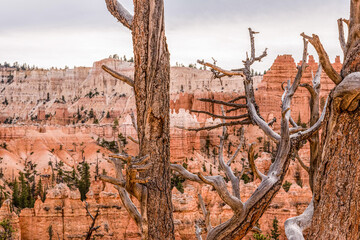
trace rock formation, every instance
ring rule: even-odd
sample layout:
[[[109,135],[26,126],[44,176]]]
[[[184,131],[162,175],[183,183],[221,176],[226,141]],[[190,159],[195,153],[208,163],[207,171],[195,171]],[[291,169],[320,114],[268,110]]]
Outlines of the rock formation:
[[[106,59],[95,63],[93,67],[57,70],[18,70],[10,68],[1,68],[0,89],[0,102],[7,100],[8,104],[0,104],[0,122],[9,123],[10,118],[14,124],[1,124],[0,129],[0,168],[5,169],[4,178],[11,179],[24,169],[25,162],[30,160],[37,164],[37,170],[43,174],[50,174],[49,161],[62,161],[68,170],[77,165],[84,157],[89,163],[93,174],[97,160],[101,169],[106,169],[109,175],[114,175],[111,164],[105,160],[111,152],[98,144],[101,139],[113,141],[119,133],[126,137],[136,137],[129,114],[134,107],[134,99],[132,91],[127,85],[112,78],[101,70],[101,65],[105,64],[117,71],[129,76],[133,74],[133,67],[131,63],[113,59]],[[237,97],[244,89],[240,78],[227,78],[212,80],[210,71],[179,67],[172,67],[171,75],[171,161],[178,163],[186,163],[190,171],[195,172],[204,171],[208,174],[217,174],[216,147],[219,142],[219,131],[188,132],[175,127],[197,127],[219,123],[219,120],[211,118],[203,114],[192,114],[191,109],[210,111],[220,115],[220,108],[214,104],[199,102],[197,98],[209,98],[227,100]],[[82,239],[91,222],[77,192],[72,191],[63,183],[48,191],[45,203],[38,199],[33,209],[23,209],[19,215],[11,213],[8,202],[0,208],[0,220],[8,215],[22,239],[48,239],[48,230],[51,225],[55,236],[66,239]],[[209,187],[185,181],[183,194],[173,188],[174,213],[177,239],[194,239],[194,221],[202,218],[196,194],[201,193],[210,211],[214,226],[230,218],[231,211]],[[94,180],[87,196],[91,212],[95,212],[99,207],[100,215],[97,223],[100,227],[96,234],[103,239],[139,239],[137,228],[124,209],[114,188]],[[288,193],[281,189],[269,208],[259,222],[262,230],[268,233],[275,215],[279,220],[283,238],[283,224],[286,219],[302,212],[311,198],[307,174],[296,162],[292,162],[286,180],[292,184]],[[278,56],[271,68],[264,76],[255,77],[256,96],[262,116],[268,120],[278,116],[282,92],[281,83],[293,78],[296,73],[296,65],[294,59],[289,55]],[[245,126],[246,144],[256,142],[259,157],[256,161],[259,168],[266,172],[270,165],[271,153],[260,153],[266,139],[255,126]],[[309,116],[308,104],[309,94],[306,89],[299,89],[293,101],[292,116],[296,121],[300,112],[302,122],[307,123]],[[309,83],[318,65],[310,55],[309,64],[301,83]],[[245,183],[241,180],[241,192],[246,200],[255,189],[258,182]],[[234,152],[239,141],[237,128],[231,127],[229,130],[233,145],[227,146],[227,152]],[[333,86],[332,82],[323,73],[321,82],[322,96],[326,96]],[[240,171],[242,167],[242,157],[246,157],[247,151],[243,151],[236,160],[233,167]],[[136,153],[137,145],[129,140],[124,149],[130,153]],[[308,150],[306,146],[299,154],[308,165]],[[338,57],[333,65],[337,71],[342,67]],[[114,124],[115,118],[119,125]]]

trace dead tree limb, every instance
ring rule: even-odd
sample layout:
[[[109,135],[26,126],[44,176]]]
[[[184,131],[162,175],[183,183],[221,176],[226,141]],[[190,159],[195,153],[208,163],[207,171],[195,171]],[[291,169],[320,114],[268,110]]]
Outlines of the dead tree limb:
[[[132,30],[132,28],[133,16],[116,0],[105,0],[109,11],[114,17],[126,27]]]
[[[85,208],[88,214],[92,220],[92,222],[87,233],[85,238],[86,240],[90,240],[93,233],[102,226],[96,226],[95,228],[96,221],[100,213],[99,207],[97,208],[95,216],[92,215],[89,209],[89,205],[86,201],[85,204]]]
[[[343,51],[344,55],[346,54],[347,50],[345,37],[344,33],[343,20],[341,17],[337,22],[338,22],[339,38],[340,45]]]
[[[220,73],[223,73],[225,77],[226,76],[230,77],[233,76],[244,76],[244,73],[241,71],[233,71],[225,70],[213,64],[205,62],[201,60],[198,60],[197,62],[202,65],[209,67],[214,70]]]
[[[254,151],[254,144],[251,144],[248,151],[248,159],[250,167],[254,175],[255,176],[259,178],[261,180],[266,177],[265,175],[260,172],[256,166],[255,162]]]
[[[312,37],[309,36],[304,33],[300,34],[311,43],[317,52],[319,57],[320,62],[326,73],[333,82],[337,85],[342,81],[342,78],[339,73],[337,73],[335,69],[332,66],[329,59],[328,55],[323,46],[318,36],[314,34],[313,33]]]
[[[190,110],[190,112],[195,113],[200,113],[208,115],[212,117],[221,119],[234,120],[243,118],[247,118],[250,116],[247,114],[245,114],[237,116],[223,116],[214,114],[206,111],[194,110]]]
[[[249,29],[251,44],[251,56],[244,61],[244,68],[235,69],[237,75],[240,70],[244,75],[244,81],[247,109],[251,123],[260,127],[261,130],[278,144],[278,148],[275,160],[271,165],[268,173],[264,175],[256,168],[254,159],[253,148],[249,150],[249,163],[255,175],[261,179],[261,183],[247,201],[243,203],[240,196],[240,189],[237,183],[238,178],[234,176],[230,166],[231,161],[225,164],[223,151],[224,141],[226,141],[226,125],[225,118],[222,118],[222,123],[215,126],[223,128],[222,136],[220,136],[219,157],[220,168],[225,174],[230,181],[232,188],[232,194],[228,191],[222,176],[205,176],[201,173],[195,174],[189,172],[180,165],[172,165],[172,169],[176,171],[186,179],[197,182],[212,185],[215,189],[223,201],[230,206],[234,213],[231,219],[219,225],[212,228],[207,235],[207,240],[220,239],[241,239],[255,224],[267,207],[277,192],[281,189],[282,183],[288,169],[293,152],[296,151],[300,141],[308,138],[320,128],[323,118],[320,118],[313,126],[306,130],[291,134],[289,122],[293,121],[290,116],[291,114],[290,108],[292,99],[299,86],[303,73],[307,65],[307,42],[304,38],[304,45],[302,65],[298,67],[298,72],[292,84],[289,80],[284,90],[281,108],[282,112],[280,134],[276,133],[260,115],[255,99],[251,70],[251,66],[255,61],[259,61],[266,56],[266,49],[261,56],[256,57],[254,36],[255,32]],[[211,99],[207,101],[237,108],[232,103],[221,101]],[[207,65],[204,61],[200,61],[201,64],[212,67],[211,63]],[[232,75],[229,71],[222,71],[227,74]],[[218,71],[217,65],[213,70]],[[222,109],[223,116],[225,116],[223,108]]]
[[[212,228],[211,224],[210,213],[206,208],[204,201],[201,195],[202,194],[198,194],[198,197],[199,201],[204,217],[205,223],[207,230],[207,232],[210,232]]]
[[[291,240],[305,240],[304,236],[303,235],[303,231],[309,228],[311,225],[314,209],[313,200],[312,200],[309,205],[304,212],[300,215],[289,219],[285,221],[285,233],[288,239]]]
[[[189,131],[194,131],[196,132],[204,130],[211,130],[216,129],[220,127],[227,126],[234,126],[243,125],[247,125],[251,124],[251,120],[249,119],[244,119],[246,120],[238,121],[234,121],[226,123],[221,123],[216,125],[204,127],[198,128],[186,128],[179,126],[174,126],[177,128]]]
[[[120,80],[128,84],[129,86],[134,87],[134,80],[129,77],[126,76],[115,71],[104,65],[102,65],[102,69],[108,73],[115,78]]]
[[[295,157],[299,162],[301,166],[305,171],[309,173],[309,167],[307,166],[306,165],[302,160],[300,157],[298,153],[297,153]]]

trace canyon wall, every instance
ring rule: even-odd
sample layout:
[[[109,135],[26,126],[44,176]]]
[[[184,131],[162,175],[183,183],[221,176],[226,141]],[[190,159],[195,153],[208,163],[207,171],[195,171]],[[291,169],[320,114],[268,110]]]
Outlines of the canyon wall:
[[[29,160],[37,164],[38,171],[45,175],[51,172],[49,161],[63,161],[67,170],[76,167],[85,158],[90,165],[91,173],[95,171],[96,162],[112,176],[115,172],[107,159],[111,151],[99,145],[98,139],[114,140],[120,132],[125,137],[131,136],[136,138],[129,113],[135,109],[134,97],[131,88],[124,83],[113,78],[101,70],[101,65],[106,65],[128,76],[133,76],[133,63],[112,59],[106,59],[95,63],[92,68],[80,68],[61,70],[34,70],[30,71],[2,70],[0,103],[7,100],[7,104],[0,104],[0,122],[13,119],[13,124],[1,124],[0,129],[0,144],[6,143],[6,147],[0,147],[0,167],[5,169],[4,178],[13,179]],[[202,114],[191,113],[190,109],[203,110],[217,114],[221,114],[219,106],[209,103],[200,102],[197,98],[209,98],[223,100],[229,100],[243,94],[242,78],[212,79],[210,71],[179,67],[171,67],[171,161],[175,163],[186,163],[190,171],[197,172],[201,171],[208,175],[218,173],[216,148],[219,143],[220,130],[209,131],[189,132],[178,128],[201,127],[219,123],[219,119],[214,119]],[[66,185],[57,185],[54,189],[50,190],[44,203],[38,198],[33,209],[24,209],[18,216],[4,205],[0,210],[0,219],[10,218],[18,231],[16,237],[23,239],[48,239],[48,229],[51,225],[55,236],[59,235],[60,239],[82,239],[91,222],[79,197],[79,192],[71,191]],[[194,239],[194,221],[203,218],[198,203],[197,194],[201,193],[211,213],[212,225],[218,225],[231,217],[232,212],[209,186],[184,181],[184,194],[173,188],[174,213],[177,239]],[[124,209],[114,187],[94,180],[87,199],[92,213],[99,209],[100,215],[97,223],[100,227],[95,236],[100,239],[140,239],[136,226]],[[286,219],[300,214],[306,207],[311,198],[307,174],[296,162],[292,161],[285,180],[293,184],[287,193],[282,188],[259,222],[264,234],[270,230],[274,215],[278,218],[282,234],[281,239],[285,239],[282,225]],[[290,55],[282,55],[277,57],[269,71],[263,76],[255,76],[255,95],[262,115],[267,121],[275,117],[280,120],[281,83],[296,76],[296,63]],[[264,134],[255,126],[245,126],[245,145],[255,142],[259,158],[255,161],[261,171],[266,172],[271,164],[271,154],[262,152],[261,148],[265,140]],[[296,120],[301,112],[301,121],[307,123],[309,116],[309,94],[306,89],[300,88],[294,98],[292,106],[292,117]],[[229,131],[232,144],[228,146],[227,154],[234,153],[239,142],[238,128],[230,127]],[[316,71],[318,65],[310,55],[309,64],[301,83],[310,83],[312,76]],[[246,200],[256,188],[258,181],[245,184],[242,179],[241,184],[242,199]],[[322,102],[333,86],[332,82],[323,73],[321,81]],[[247,153],[245,148],[232,165],[239,172],[242,168],[242,158],[247,159]],[[130,154],[137,154],[137,145],[129,140],[124,149]],[[299,154],[308,165],[309,151],[307,145]],[[342,68],[338,57],[333,65],[337,71]],[[234,115],[244,113],[243,110],[230,113]],[[276,130],[279,126],[279,121],[273,126]],[[14,78],[8,83],[10,74]],[[94,117],[88,116],[92,110]],[[299,185],[299,176],[303,183]],[[114,124],[115,118],[119,125]]]

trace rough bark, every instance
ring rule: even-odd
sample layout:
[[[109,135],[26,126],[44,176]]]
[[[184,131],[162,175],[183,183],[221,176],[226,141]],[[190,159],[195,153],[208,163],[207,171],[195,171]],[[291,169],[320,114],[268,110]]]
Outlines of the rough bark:
[[[170,73],[169,52],[167,46],[165,35],[164,14],[164,5],[163,0],[134,0],[134,18],[132,24],[132,29],[135,66],[134,88],[137,108],[137,121],[140,155],[144,156],[149,154],[152,167],[144,174],[151,178],[146,185],[147,189],[147,200],[146,207],[147,211],[142,220],[148,223],[142,226],[147,227],[148,239],[174,239],[174,227],[172,214],[173,208],[171,198],[170,165],[169,110],[169,93]]]
[[[351,73],[360,71],[360,0],[351,0],[350,13],[350,18],[348,26],[349,27],[347,44],[346,45],[346,49],[344,61],[343,66],[341,73],[342,78],[344,78]]]
[[[322,160],[319,167],[314,187],[314,214],[309,235],[309,239],[359,239],[360,233],[360,202],[359,198],[360,194],[360,116],[360,108],[352,112],[346,111],[338,113],[334,106],[334,101],[332,101],[332,106],[328,109],[332,111],[328,116],[326,128],[323,135],[324,145],[322,151]]]
[[[309,90],[310,96],[310,104],[309,102],[310,110],[310,126],[314,126],[318,120],[320,116],[319,112],[320,110],[320,83],[322,68],[320,64],[315,76],[312,82],[312,86],[305,84],[299,85],[304,87]],[[309,174],[309,185],[313,191],[313,184],[316,172],[321,158],[319,149],[320,145],[320,137],[318,132],[314,134],[309,140],[310,150],[310,166],[307,170]],[[300,164],[303,165],[300,159],[299,160]]]
[[[343,79],[339,85],[335,87],[331,94],[326,119],[326,124],[323,130],[321,152],[321,161],[318,167],[314,183],[313,199],[314,203],[314,212],[311,226],[308,237],[310,239],[359,239],[360,233],[360,148],[360,111],[359,107],[360,91],[360,0],[351,0],[351,12],[349,21],[342,20],[348,24],[349,30],[348,38],[345,50],[345,57],[341,75]]]
[[[114,155],[110,160],[114,163],[117,174],[116,179],[105,176],[99,176],[103,181],[114,184],[126,209],[137,224],[141,233],[141,239],[174,239],[174,226],[172,214],[173,208],[171,200],[169,120],[170,107],[169,103],[170,69],[169,53],[165,37],[164,14],[164,0],[134,0],[134,17],[116,0],[105,0],[110,13],[132,32],[135,69],[134,80],[105,66],[102,68],[114,77],[130,85],[134,89],[137,109],[137,121],[131,113],[133,125],[137,132],[138,139],[130,139],[139,145],[139,156],[133,157],[126,155]],[[140,212],[131,200],[129,194],[135,197],[140,203]],[[122,175],[122,160],[126,165],[126,177]]]

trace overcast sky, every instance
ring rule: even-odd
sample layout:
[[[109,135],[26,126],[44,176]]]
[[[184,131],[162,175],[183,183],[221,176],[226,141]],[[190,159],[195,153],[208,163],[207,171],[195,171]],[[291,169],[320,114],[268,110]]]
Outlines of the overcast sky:
[[[337,19],[341,17],[348,18],[350,1],[337,0],[203,0],[165,0],[166,30],[172,65],[178,62],[187,65],[199,59],[209,60],[213,57],[218,60],[218,64],[228,68],[239,67],[249,48],[248,26],[261,33],[256,36],[257,50],[259,54],[267,47],[269,56],[262,62],[253,67],[258,70],[264,70],[270,67],[277,55],[286,54],[292,54],[297,61],[301,58],[302,46],[301,32],[318,34],[332,61],[337,54],[342,56],[340,46],[338,42]],[[116,21],[108,12],[104,0],[0,0],[0,61],[26,63],[40,67],[91,66],[93,62],[107,57],[111,54],[132,56],[131,34],[129,30]],[[132,0],[121,0],[124,6],[132,12]],[[310,53],[315,54],[314,50],[310,46]]]

